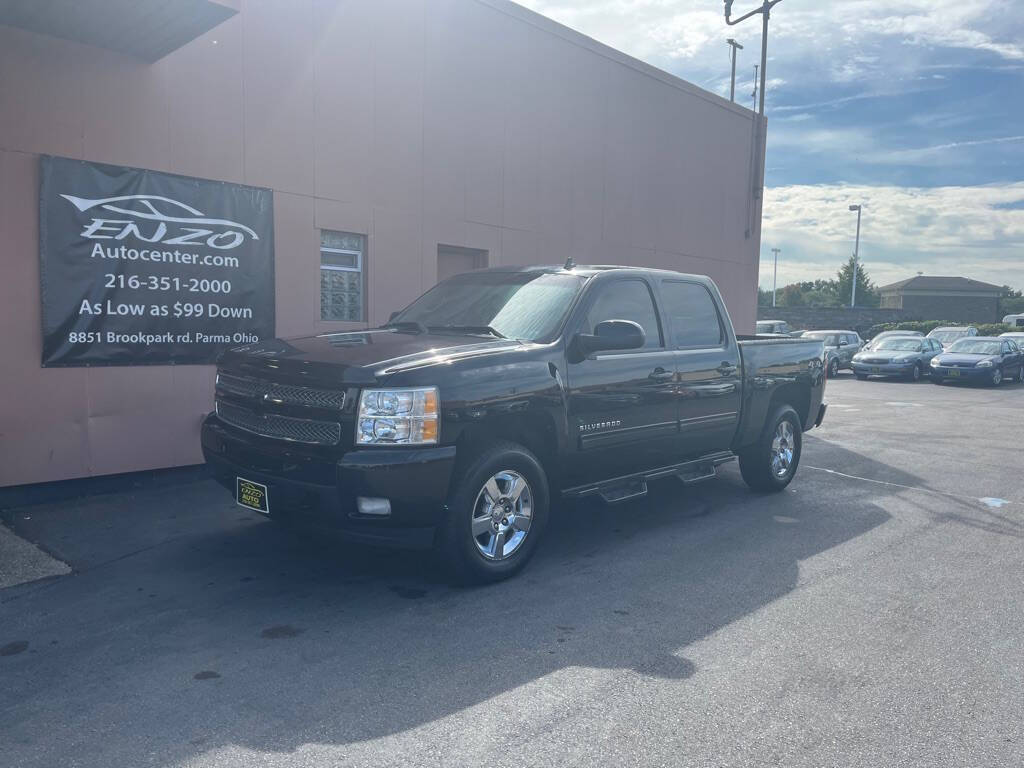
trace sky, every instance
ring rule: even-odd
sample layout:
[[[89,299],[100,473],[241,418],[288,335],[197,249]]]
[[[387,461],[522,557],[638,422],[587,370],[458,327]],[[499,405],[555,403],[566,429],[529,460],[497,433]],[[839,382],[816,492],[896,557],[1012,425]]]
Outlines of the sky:
[[[778,284],[831,277],[853,252],[856,217],[848,205],[863,204],[860,258],[872,281],[881,285],[917,275],[960,275],[1024,290],[1024,2],[1020,0],[785,0],[775,7],[770,20],[766,101],[768,132],[760,284],[772,287],[772,247],[780,248]],[[760,61],[760,15],[731,28],[724,23],[722,0],[518,0],[521,4],[615,48],[727,98],[730,72],[727,38],[734,37],[744,46],[737,60],[737,101],[752,106],[753,66]],[[733,19],[756,7],[760,0],[735,0]]]

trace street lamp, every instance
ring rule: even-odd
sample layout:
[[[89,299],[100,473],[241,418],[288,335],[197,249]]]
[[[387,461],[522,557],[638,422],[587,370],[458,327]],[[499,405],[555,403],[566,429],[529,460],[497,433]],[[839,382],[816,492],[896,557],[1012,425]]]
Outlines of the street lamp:
[[[862,205],[858,204],[849,206],[849,211],[857,211],[857,224],[855,245],[854,258],[853,275],[851,297],[851,308],[855,307],[857,280],[857,274],[859,255],[859,237],[861,221]]]
[[[774,255],[773,287],[773,297],[772,304],[773,308],[776,307],[777,276],[778,255],[782,250],[778,248],[771,248]]]

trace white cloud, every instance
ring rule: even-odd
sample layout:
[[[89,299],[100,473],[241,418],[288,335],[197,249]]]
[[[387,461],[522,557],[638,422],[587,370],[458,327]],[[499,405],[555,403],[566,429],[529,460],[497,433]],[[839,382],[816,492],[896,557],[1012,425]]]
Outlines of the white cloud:
[[[960,48],[988,52],[1007,61],[1024,60],[1020,13],[1016,0],[824,0],[820,2],[792,0],[772,11],[771,34],[776,44],[769,46],[772,56],[799,62],[810,52],[824,53],[833,64],[832,75],[837,81],[850,80],[879,65],[879,59],[870,47],[879,40],[892,39],[912,46]],[[727,61],[726,36],[738,37],[756,52],[761,34],[757,17],[732,28],[725,26],[721,3],[711,0],[519,0],[522,4],[637,57],[648,60],[691,60],[705,56]],[[733,19],[755,7],[757,3],[739,1],[734,7]]]
[[[762,286],[771,282],[770,247],[783,247],[778,284],[832,276],[840,264],[852,255],[857,215],[849,210],[849,204],[863,204],[861,255],[873,280],[881,284],[913,276],[919,269],[931,274],[952,274],[1024,288],[1024,182],[1007,184],[963,187],[909,188],[890,186],[824,185],[798,185],[766,189],[763,222],[761,277]]]

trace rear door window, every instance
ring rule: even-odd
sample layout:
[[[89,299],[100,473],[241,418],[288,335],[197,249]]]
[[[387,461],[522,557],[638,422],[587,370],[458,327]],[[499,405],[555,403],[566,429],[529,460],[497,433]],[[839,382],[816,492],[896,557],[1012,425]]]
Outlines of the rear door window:
[[[702,284],[679,281],[663,281],[662,286],[662,293],[671,334],[677,348],[699,348],[720,347],[725,344],[726,334],[714,300],[706,287]]]

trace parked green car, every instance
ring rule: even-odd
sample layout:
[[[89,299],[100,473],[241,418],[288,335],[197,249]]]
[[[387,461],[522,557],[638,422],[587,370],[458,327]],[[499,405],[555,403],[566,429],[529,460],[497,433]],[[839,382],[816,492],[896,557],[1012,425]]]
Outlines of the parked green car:
[[[836,376],[841,369],[851,369],[853,357],[863,346],[863,341],[855,331],[849,330],[826,330],[824,331],[810,331],[803,334],[802,338],[819,340],[823,341],[825,350],[825,364],[830,378]]]

